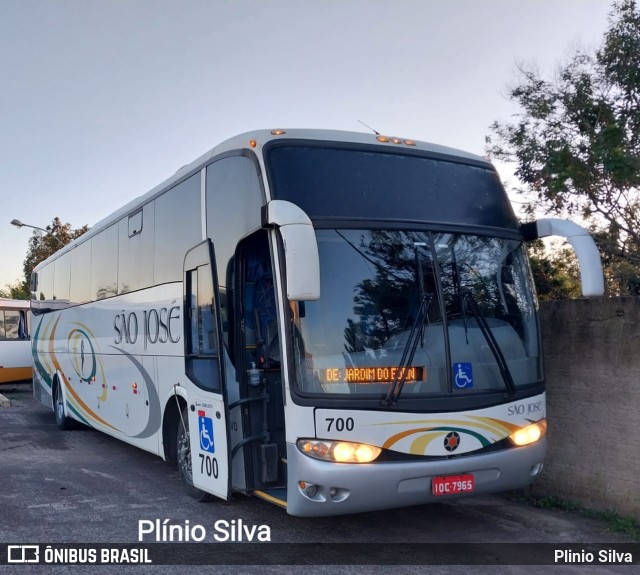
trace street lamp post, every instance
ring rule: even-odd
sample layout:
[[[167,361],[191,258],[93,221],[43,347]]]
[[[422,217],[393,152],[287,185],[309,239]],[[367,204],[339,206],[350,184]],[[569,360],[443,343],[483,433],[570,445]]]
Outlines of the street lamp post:
[[[56,236],[55,236],[49,231],[43,228],[27,224],[24,223],[17,219],[14,219],[9,223],[19,228],[23,227],[27,227],[41,231],[55,239],[60,245],[62,248],[66,245]]]

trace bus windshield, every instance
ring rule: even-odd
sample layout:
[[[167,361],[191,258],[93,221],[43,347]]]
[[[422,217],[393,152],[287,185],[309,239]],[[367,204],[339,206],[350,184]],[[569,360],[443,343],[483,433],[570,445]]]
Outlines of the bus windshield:
[[[402,380],[402,399],[514,390],[538,383],[542,378],[537,322],[537,307],[525,251],[519,240],[479,235],[417,231],[333,229],[320,229],[316,231],[320,257],[322,299],[298,303],[294,321],[296,381],[298,391],[305,394],[369,397],[386,395],[395,381]]]

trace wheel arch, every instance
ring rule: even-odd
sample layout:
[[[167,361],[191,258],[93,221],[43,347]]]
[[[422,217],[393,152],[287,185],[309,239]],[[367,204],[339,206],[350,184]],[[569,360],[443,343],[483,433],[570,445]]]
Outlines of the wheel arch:
[[[61,394],[66,405],[66,391],[64,385],[61,384],[61,378],[57,369],[53,374],[51,381],[51,407],[55,412],[55,403],[56,391],[59,387]]]
[[[177,466],[177,459],[176,455],[177,447],[177,432],[182,410],[187,405],[186,394],[184,388],[176,386],[171,394],[166,398],[162,423],[162,438],[163,454],[164,460],[173,467]]]

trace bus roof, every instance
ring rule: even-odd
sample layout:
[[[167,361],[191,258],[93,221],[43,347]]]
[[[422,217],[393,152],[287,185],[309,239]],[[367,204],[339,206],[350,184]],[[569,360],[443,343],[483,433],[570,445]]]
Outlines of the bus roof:
[[[29,300],[19,300],[3,298],[0,298],[0,309],[20,309],[25,310],[29,309],[30,305]]]
[[[284,138],[289,139],[349,143],[364,145],[375,145],[387,149],[420,151],[435,155],[476,163],[484,163],[489,167],[493,166],[486,158],[457,149],[421,141],[371,133],[313,129],[263,129],[244,133],[228,139],[215,146],[188,164],[180,168],[171,176],[146,193],[134,199],[92,226],[89,231],[71,242],[34,268],[35,272],[46,262],[52,261],[118,221],[123,217],[135,211],[179,182],[206,166],[215,156],[228,152],[240,150],[261,151],[264,146],[273,141]]]

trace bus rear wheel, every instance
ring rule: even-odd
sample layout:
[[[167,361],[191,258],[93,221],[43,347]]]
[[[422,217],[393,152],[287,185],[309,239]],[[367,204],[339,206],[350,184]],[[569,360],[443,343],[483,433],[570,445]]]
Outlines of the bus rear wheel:
[[[57,427],[61,430],[69,430],[76,427],[76,421],[66,415],[66,410],[64,398],[59,380],[57,378],[54,380],[53,403],[54,413]]]
[[[176,447],[176,457],[179,470],[184,489],[189,496],[201,502],[205,502],[210,501],[214,496],[194,486],[193,482],[192,461],[192,455],[190,443],[188,412],[186,406],[182,408],[180,420],[178,423]]]

